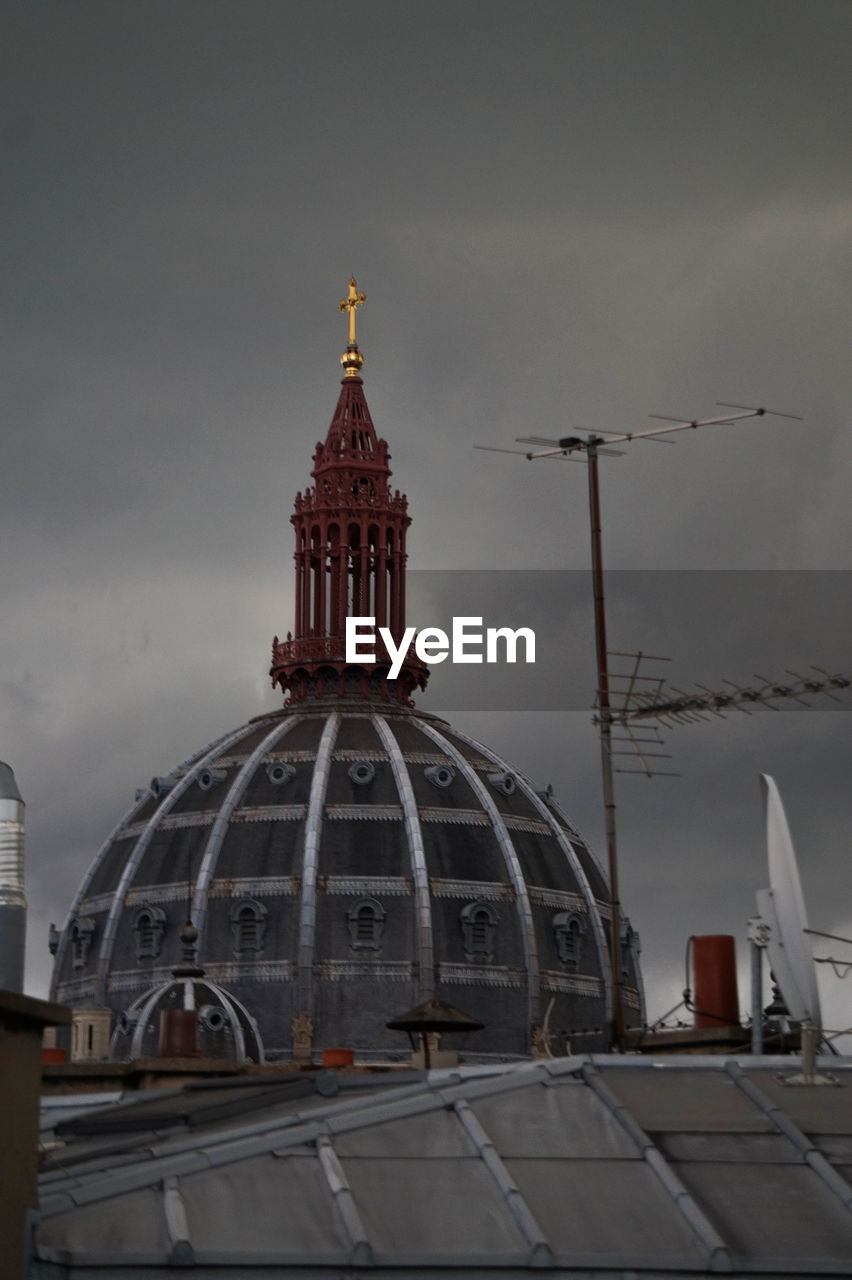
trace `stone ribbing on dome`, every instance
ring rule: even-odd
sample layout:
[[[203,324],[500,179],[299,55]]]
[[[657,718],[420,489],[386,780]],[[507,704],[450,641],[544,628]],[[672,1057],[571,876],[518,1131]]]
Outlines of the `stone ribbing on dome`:
[[[152,816],[126,864],[117,888],[106,924],[99,958],[95,997],[100,1002],[105,1002],[106,975],[111,961],[119,918],[128,889],[160,823],[197,778],[197,770],[189,770],[166,793],[160,805]],[[226,750],[245,736],[246,729],[241,729],[221,740],[200,757],[199,768],[214,761]],[[189,881],[185,870],[184,881],[189,887]]]
[[[83,878],[71,903],[64,927],[58,940],[51,983],[51,999],[55,999],[57,979],[65,963],[70,942],[72,925],[81,907],[89,897],[89,890],[106,857],[116,842],[132,827],[135,818],[150,805],[151,793],[147,790],[140,790],[134,804],[107,836]],[[226,738],[222,738],[187,757],[174,772],[176,776],[190,769],[201,760],[217,751]],[[230,737],[238,738],[246,729],[242,729]]]
[[[432,917],[429,893],[429,884],[422,830],[417,807],[404,759],[387,721],[375,714],[373,720],[387,753],[403,805],[406,835],[410,857],[415,900],[418,972],[417,1004],[422,1003],[434,996],[434,955]]]
[[[312,1006],[313,968],[314,960],[317,901],[317,881],[323,805],[327,788],[330,756],[340,722],[340,713],[332,712],[326,720],[318,749],[312,777],[306,824],[302,871],[302,888],[299,921],[298,954],[298,990],[297,1003],[299,1010],[307,1012]]]
[[[238,803],[242,797],[258,765],[267,755],[299,722],[299,717],[293,717],[282,724],[278,724],[264,736],[240,769],[217,815],[204,852],[193,894],[192,918],[199,933],[199,945],[203,947],[203,935],[207,917],[207,902],[216,865],[228,827]]]
[[[476,795],[490,819],[515,891],[517,910],[520,922],[526,972],[527,1001],[526,1010],[528,1023],[531,1029],[539,1018],[539,965],[534,926],[528,894],[522,871],[504,820],[496,805],[477,775],[471,770],[470,781]],[[464,770],[468,763],[458,750],[429,724],[423,722],[422,729],[435,743],[441,747],[460,769]]]
[[[536,790],[529,787],[521,777],[520,782],[524,787],[529,798],[555,837],[580,886],[582,899],[587,903],[595,902],[595,898],[588,877],[576,852],[564,829],[572,826],[567,816],[552,796],[546,804]],[[602,904],[598,904],[598,910],[590,911],[590,919],[598,955],[601,972],[608,973],[611,967],[609,947],[600,916]],[[605,1007],[605,1018],[608,1022],[612,1016],[612,996],[611,983],[607,982],[604,987]],[[465,742],[471,747],[480,749],[479,744],[455,728],[453,736]],[[507,772],[512,772],[511,765],[491,752],[496,762]],[[584,843],[587,855],[592,861],[596,861],[589,847]],[[644,1004],[640,986],[640,996],[644,1021]],[[554,814],[559,815],[565,827],[555,820]],[[604,881],[603,870],[598,868],[600,879]],[[638,961],[635,966],[638,973]]]

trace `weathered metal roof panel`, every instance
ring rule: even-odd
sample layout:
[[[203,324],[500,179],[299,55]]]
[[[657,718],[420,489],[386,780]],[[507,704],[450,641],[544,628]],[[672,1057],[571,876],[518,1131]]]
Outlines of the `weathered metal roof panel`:
[[[679,1175],[714,1220],[734,1253],[753,1260],[777,1260],[845,1259],[846,1274],[852,1269],[852,1215],[827,1191],[813,1171],[803,1165],[750,1165],[742,1163],[732,1166],[683,1162],[676,1165]]]
[[[721,1070],[697,1072],[686,1067],[641,1071],[608,1067],[605,1071],[606,1083],[633,1115],[643,1129],[650,1131],[711,1132],[768,1132],[772,1130],[771,1122],[742,1094],[732,1079]]]
[[[838,1133],[852,1134],[852,1084],[847,1073],[831,1072],[838,1084],[818,1087],[805,1087],[785,1082],[802,1071],[799,1058],[789,1058],[781,1070],[769,1071],[753,1070],[747,1071],[747,1078],[760,1089],[772,1105],[780,1107],[801,1130],[810,1135]]]
[[[340,1157],[378,1158],[409,1156],[424,1160],[455,1157],[476,1157],[476,1148],[458,1121],[454,1113],[445,1108],[395,1121],[389,1121],[337,1134],[334,1139],[335,1149]]]
[[[125,1255],[139,1251],[153,1258],[169,1253],[170,1246],[163,1206],[163,1198],[161,1189],[148,1188],[132,1192],[115,1199],[81,1206],[41,1222],[39,1226],[39,1245],[47,1248],[58,1247],[72,1255],[95,1253]]]
[[[755,1134],[749,1133],[668,1133],[657,1135],[658,1146],[669,1162],[695,1162],[725,1165],[746,1163],[754,1165],[803,1164],[802,1157],[787,1139],[780,1134],[766,1133]],[[720,1175],[725,1172],[720,1168]]]
[[[552,1159],[640,1159],[640,1153],[611,1115],[589,1092],[581,1082],[570,1080],[553,1087],[538,1086],[531,1089],[522,1126],[518,1124],[515,1112],[504,1096],[481,1097],[471,1103],[472,1109],[503,1157]]]
[[[642,1160],[563,1160],[513,1159],[505,1163],[527,1202],[535,1206],[536,1215],[556,1254],[618,1259],[623,1263],[638,1257],[706,1259],[707,1253],[651,1170]]]
[[[350,1245],[315,1152],[309,1156],[296,1155],[278,1159],[266,1155],[179,1179],[193,1246],[203,1251],[272,1252],[277,1249],[307,1255],[335,1250],[348,1254]]]
[[[362,1160],[347,1158],[342,1161],[373,1248],[379,1253],[394,1253],[436,1259],[446,1252],[483,1256],[506,1253],[527,1254],[530,1248],[507,1208],[504,1197],[479,1158],[433,1158],[424,1163],[413,1159],[390,1158]]]

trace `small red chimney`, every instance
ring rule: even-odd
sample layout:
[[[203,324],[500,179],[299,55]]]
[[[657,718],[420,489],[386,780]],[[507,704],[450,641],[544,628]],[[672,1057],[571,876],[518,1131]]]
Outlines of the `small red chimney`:
[[[740,1022],[736,968],[735,939],[730,935],[692,936],[694,986],[693,1007],[695,1028],[739,1026]]]

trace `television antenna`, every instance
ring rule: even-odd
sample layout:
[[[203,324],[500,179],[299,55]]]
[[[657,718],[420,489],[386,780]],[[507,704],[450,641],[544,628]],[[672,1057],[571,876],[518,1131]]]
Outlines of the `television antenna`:
[[[769,415],[801,420],[799,416],[765,408],[717,402],[719,407],[737,411],[701,419],[680,419],[661,414],[649,415],[669,425],[639,431],[619,433],[607,431],[570,435],[558,439],[530,436],[516,439],[516,443],[534,446],[534,450],[519,450],[477,444],[474,448],[518,454],[530,461],[553,458],[587,463],[597,676],[596,720],[599,729],[610,900],[610,959],[613,1012],[612,1043],[619,1050],[623,1047],[625,1029],[621,973],[620,932],[621,911],[618,883],[612,731],[614,720],[610,691],[604,591],[598,458],[602,456],[620,456],[624,451],[613,447],[639,440],[661,443],[677,443],[667,439],[672,434],[707,426],[724,425]]]
[[[767,849],[770,887],[756,891],[758,918],[751,923],[758,963],[762,948],[767,951],[771,969],[792,1020],[801,1024],[802,1052],[802,1073],[786,1078],[786,1084],[834,1084],[834,1078],[816,1074],[816,1052],[822,1037],[822,1019],[814,959],[806,936],[810,934],[796,857],[782,802],[776,783],[769,775],[760,774],[765,806]],[[753,1011],[753,1018],[760,1019],[759,998],[758,1008]]]

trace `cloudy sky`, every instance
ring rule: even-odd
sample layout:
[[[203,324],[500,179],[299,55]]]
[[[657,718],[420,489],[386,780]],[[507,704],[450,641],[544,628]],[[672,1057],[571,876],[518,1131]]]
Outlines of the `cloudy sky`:
[[[720,399],[802,414],[682,434],[676,448],[642,444],[601,464],[605,555],[611,576],[610,647],[671,656],[674,680],[712,686],[816,665],[849,674],[852,445],[850,441],[852,7],[844,0],[607,0],[330,3],[326,0],[34,0],[3,6],[0,105],[3,253],[0,755],[12,764],[28,805],[29,992],[46,993],[48,922],[63,920],[76,882],[140,785],[277,701],[267,682],[270,637],[291,627],[291,507],[335,404],[345,324],[336,307],[353,272],[369,298],[358,319],[368,401],[414,515],[410,561],[418,571],[499,570],[494,611],[516,612],[521,570],[570,570],[575,587],[542,621],[555,694],[520,712],[496,691],[434,679],[422,707],[446,714],[556,792],[582,831],[602,847],[599,759],[589,711],[594,689],[585,468],[474,451],[475,442],[509,446],[517,435],[641,429],[652,412],[705,417]],[[852,935],[849,777],[852,697],[837,707],[737,715],[667,735],[679,778],[617,780],[622,899],[641,935],[651,1017],[678,1001],[688,934],[734,932],[746,964],[745,923],[766,876],[758,772],[774,775],[787,804],[813,927]],[[830,1026],[852,1025],[852,988],[820,967]],[[562,698],[562,674],[570,668],[587,694]],[[817,952],[852,959],[852,948],[826,942]]]

